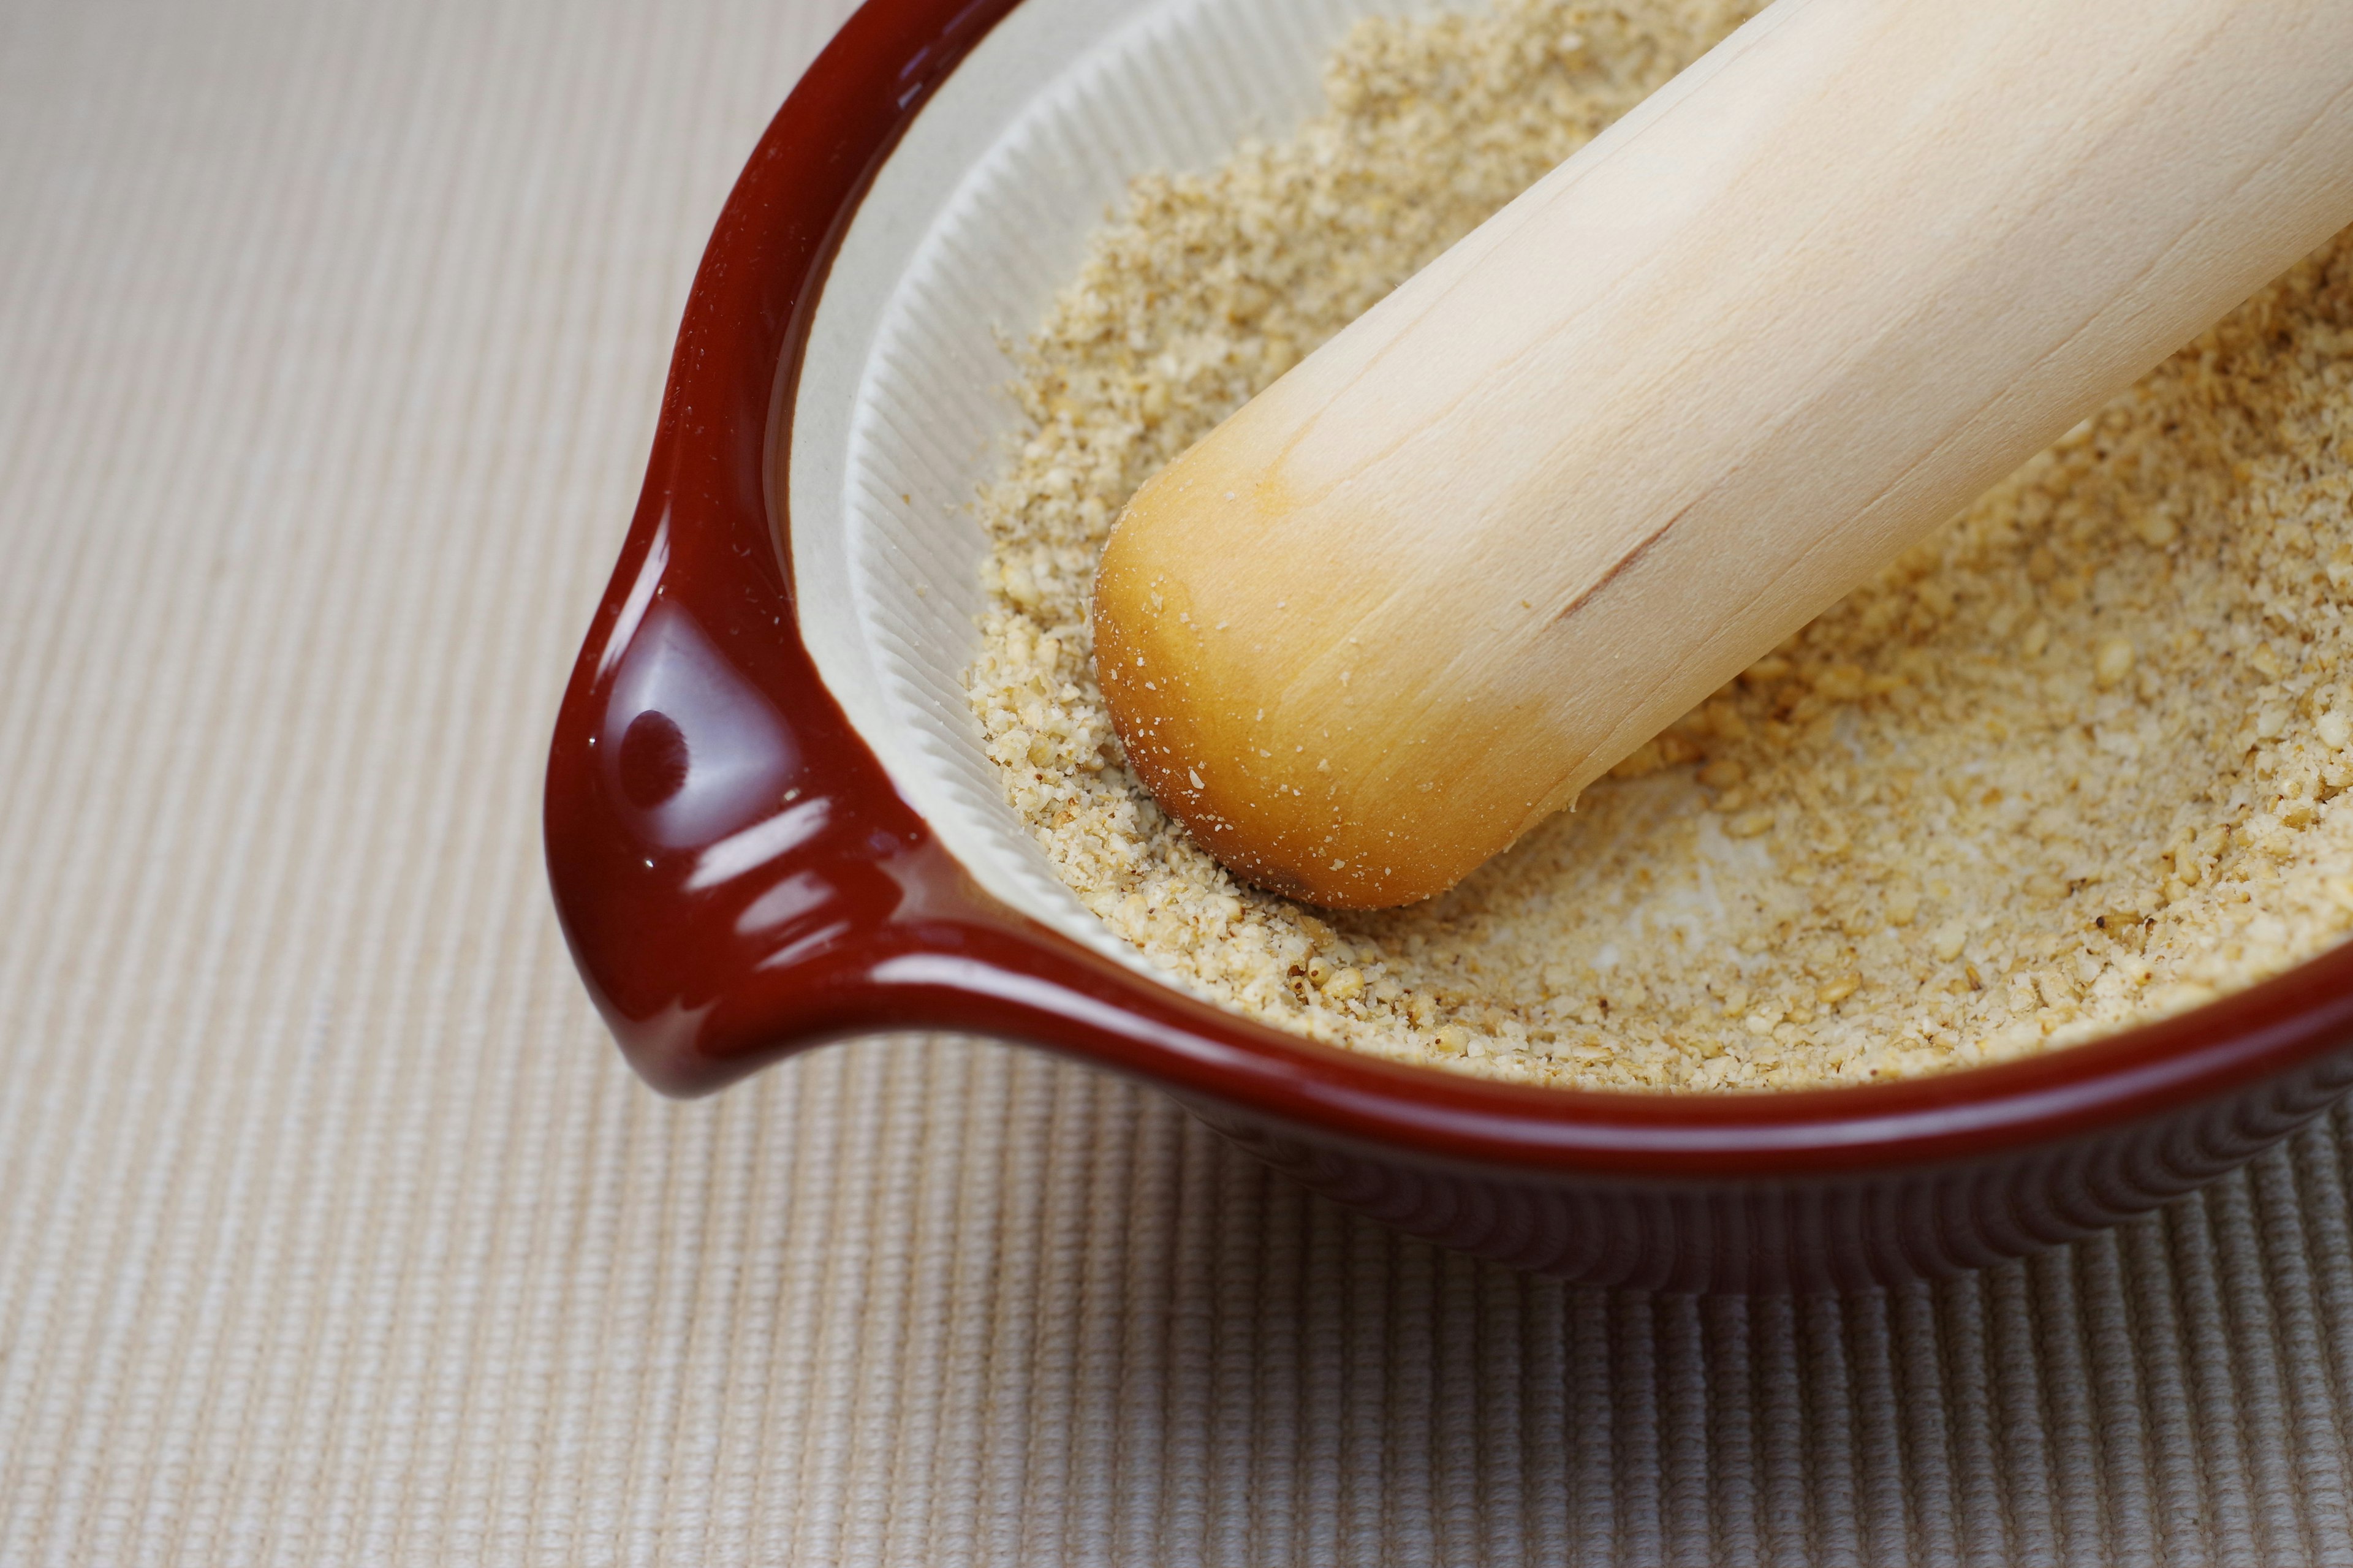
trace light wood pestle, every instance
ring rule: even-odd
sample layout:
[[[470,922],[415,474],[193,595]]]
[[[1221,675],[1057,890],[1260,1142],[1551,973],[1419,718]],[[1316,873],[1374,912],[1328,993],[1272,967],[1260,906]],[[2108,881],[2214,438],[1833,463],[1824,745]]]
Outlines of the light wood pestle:
[[[1393,906],[1442,891],[2353,217],[2353,0],[1779,0],[1193,447],[1138,492],[1111,536],[1094,591],[1096,667],[1132,765],[1159,801],[1246,880],[1330,907]]]

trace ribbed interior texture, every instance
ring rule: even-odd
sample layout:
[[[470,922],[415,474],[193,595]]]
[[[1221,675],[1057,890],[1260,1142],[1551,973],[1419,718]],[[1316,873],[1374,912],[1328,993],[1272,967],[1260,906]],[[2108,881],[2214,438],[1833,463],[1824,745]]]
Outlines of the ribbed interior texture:
[[[828,662],[824,640],[816,644],[821,668],[839,684],[874,686],[873,730],[885,739],[881,760],[946,846],[998,897],[1081,942],[1141,966],[1146,962],[1073,897],[1005,797],[1002,771],[986,756],[963,677],[978,648],[979,567],[988,551],[972,499],[1008,458],[1018,414],[1003,385],[1013,373],[1003,345],[1035,323],[1077,266],[1086,237],[1136,174],[1208,167],[1245,134],[1281,134],[1321,104],[1321,65],[1352,20],[1408,8],[1391,0],[1032,0],[1013,22],[976,50],[959,76],[1013,85],[1022,107],[985,131],[950,91],[900,146],[862,205],[834,275],[872,283],[882,298],[874,307],[826,305],[859,324],[817,334],[863,352],[811,353],[798,387],[798,407],[847,411],[795,430],[796,461],[841,475],[838,485],[794,478],[793,510],[812,521],[796,534],[796,552],[839,552],[846,595],[809,608],[850,622],[844,639],[864,657]],[[936,196],[898,178],[903,163],[944,170]]]
[[[0,1564],[2352,1563],[2353,1252],[2342,1114],[2203,1194],[2103,1239],[1938,1287],[1836,1300],[1707,1300],[1572,1291],[1400,1241],[1271,1178],[1151,1092],[1020,1050],[944,1038],[875,1040],[818,1052],[709,1101],[666,1103],[628,1077],[589,1008],[554,926],[537,842],[538,784],[554,703],[635,500],[680,305],[720,201],[766,119],[847,7],[805,0],[415,0],[17,1],[0,18]]]

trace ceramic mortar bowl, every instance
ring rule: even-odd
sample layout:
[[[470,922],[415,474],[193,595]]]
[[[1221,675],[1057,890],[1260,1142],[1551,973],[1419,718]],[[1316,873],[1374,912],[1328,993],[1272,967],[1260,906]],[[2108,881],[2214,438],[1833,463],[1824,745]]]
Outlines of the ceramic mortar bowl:
[[[958,679],[975,647],[982,536],[967,505],[1012,421],[998,333],[1024,334],[1076,262],[1083,235],[1137,171],[1208,164],[1248,130],[1279,131],[1315,106],[1316,62],[1371,0],[871,0],[807,73],[762,139],[719,221],[687,305],[641,503],[561,707],[546,783],[544,837],[558,911],[583,977],[632,1064],[664,1091],[701,1093],[818,1043],[884,1030],[965,1031],[1040,1047],[1157,1085],[1247,1149],[1315,1189],[1408,1232],[1510,1263],[1587,1281],[1689,1290],[1852,1288],[1963,1269],[2086,1234],[2214,1178],[2319,1112],[2353,1081],[2353,949],[2165,1022],[2039,1058],[1900,1083],[1799,1092],[1657,1095],[1535,1089],[1383,1062],[1295,1038],[1195,999],[1165,981],[1062,888],[1004,799]]]

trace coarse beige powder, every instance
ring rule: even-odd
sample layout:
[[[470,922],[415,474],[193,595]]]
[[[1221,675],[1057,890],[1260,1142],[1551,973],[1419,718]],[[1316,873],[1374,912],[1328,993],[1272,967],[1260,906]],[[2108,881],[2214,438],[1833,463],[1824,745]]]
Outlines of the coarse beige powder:
[[[1711,0],[1641,0],[1617,6],[1507,0],[1491,16],[1360,23],[1325,70],[1330,109],[1283,143],[1248,142],[1208,174],[1142,178],[1018,360],[1023,441],[978,508],[994,548],[972,700],[1013,805],[1085,905],[1185,985],[1273,1025],[1361,1051],[1515,1079],[1581,1087],[1780,1087],[1905,1076],[2070,1043],[2183,1006],[2310,957],[2353,924],[2353,242],[2328,246],[2023,468],[1883,577],[1846,599],[1451,894],[1374,915],[1325,915],[1238,884],[1166,819],[1127,774],[1092,674],[1086,614],[1093,561],[1122,504],[1148,474],[1746,17],[1750,7]]]

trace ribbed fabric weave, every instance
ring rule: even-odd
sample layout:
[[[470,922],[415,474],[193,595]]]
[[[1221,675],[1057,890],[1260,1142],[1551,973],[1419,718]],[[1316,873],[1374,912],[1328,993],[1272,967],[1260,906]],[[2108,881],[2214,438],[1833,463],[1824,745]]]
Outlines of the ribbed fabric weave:
[[[2342,1117],[2208,1194],[2112,1237],[1941,1288],[1839,1300],[1702,1300],[1568,1291],[1398,1240],[1273,1180],[1148,1093],[1022,1052],[941,1039],[872,1042],[818,1054],[707,1103],[663,1103],[627,1076],[586,1005],[554,928],[536,847],[537,784],[554,701],[634,500],[678,310],[712,217],[761,125],[846,7],[812,0],[14,1],[0,22],[0,1564],[2352,1563],[2353,1247]]]

